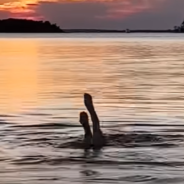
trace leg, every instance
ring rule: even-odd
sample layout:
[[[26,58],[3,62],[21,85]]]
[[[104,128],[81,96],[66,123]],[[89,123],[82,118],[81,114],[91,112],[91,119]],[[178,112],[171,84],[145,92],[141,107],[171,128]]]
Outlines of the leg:
[[[95,110],[94,107],[92,99],[92,96],[89,94],[85,93],[84,96],[84,103],[86,107],[90,114],[93,125],[93,144],[94,148],[98,148],[97,149],[102,147],[103,145],[104,147],[105,141],[105,140],[102,132],[100,128],[100,124],[99,119]]]
[[[84,147],[85,149],[89,149],[91,147],[92,143],[92,135],[91,130],[89,125],[88,116],[86,112],[81,112],[80,114],[80,118],[79,120],[82,125],[84,129],[85,134],[84,137],[83,144],[84,142]]]

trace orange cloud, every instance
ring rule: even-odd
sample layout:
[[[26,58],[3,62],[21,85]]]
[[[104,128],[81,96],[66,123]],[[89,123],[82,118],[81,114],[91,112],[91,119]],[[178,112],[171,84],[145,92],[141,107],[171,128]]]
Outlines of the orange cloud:
[[[40,5],[41,4],[46,2],[67,3],[93,3],[105,3],[108,8],[107,14],[100,17],[101,18],[121,18],[144,10],[147,9],[151,8],[152,2],[148,0],[139,0],[138,2],[133,0],[3,0],[0,5],[0,11],[6,11],[10,12],[13,17],[32,18],[36,19],[39,18],[44,18],[44,15],[39,15],[39,12],[36,12],[35,7]]]
[[[9,1],[11,2],[6,2],[2,4],[0,4],[0,11],[6,11],[10,13],[10,15],[13,15],[13,17],[18,17],[15,15],[17,15],[21,13],[22,14],[30,14],[34,13],[34,10],[29,7],[28,3],[31,3],[27,1],[15,1],[13,2]]]

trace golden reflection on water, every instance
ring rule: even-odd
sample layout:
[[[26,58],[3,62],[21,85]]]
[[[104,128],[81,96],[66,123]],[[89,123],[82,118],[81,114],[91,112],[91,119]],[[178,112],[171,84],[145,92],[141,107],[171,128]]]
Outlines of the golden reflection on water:
[[[26,41],[12,40],[1,41],[1,43],[0,70],[1,70],[0,75],[1,80],[0,91],[0,97],[1,110],[12,112],[19,110],[25,107],[25,103],[30,103],[37,104],[38,78],[38,70],[39,64],[37,52],[37,42],[29,40]]]
[[[95,96],[95,102],[99,112],[103,120],[119,119],[128,117],[132,117],[163,116],[178,116],[183,117],[184,99],[184,76],[183,72],[184,62],[184,41],[180,41],[173,39],[165,39],[159,38],[155,40],[151,39],[136,40],[132,39],[129,40],[121,38],[119,40],[107,39],[102,41],[101,39],[93,41],[87,38],[79,39],[73,39],[56,38],[42,39],[30,38],[20,39],[0,39],[1,50],[0,61],[0,83],[0,108],[2,113],[17,113],[25,109],[54,108],[63,109],[62,114],[68,116],[75,112],[76,116],[79,110],[84,109],[83,105],[82,96],[84,92],[89,92]],[[50,109],[49,113],[54,114],[55,112]]]

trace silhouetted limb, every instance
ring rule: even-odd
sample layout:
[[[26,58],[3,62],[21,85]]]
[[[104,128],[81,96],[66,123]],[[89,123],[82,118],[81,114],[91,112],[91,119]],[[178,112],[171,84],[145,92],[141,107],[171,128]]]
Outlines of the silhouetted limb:
[[[100,128],[100,122],[96,112],[94,108],[93,102],[92,100],[92,96],[89,94],[85,93],[84,96],[84,103],[86,107],[90,114],[93,125],[93,136],[92,141],[93,139],[93,145],[95,149],[98,149],[104,146],[105,142],[105,140],[102,132]]]
[[[81,112],[80,114],[80,118],[79,120],[82,125],[84,129],[85,134],[84,137],[83,144],[84,142],[84,147],[85,149],[89,149],[92,145],[92,135],[91,130],[89,125],[88,116],[86,112]]]

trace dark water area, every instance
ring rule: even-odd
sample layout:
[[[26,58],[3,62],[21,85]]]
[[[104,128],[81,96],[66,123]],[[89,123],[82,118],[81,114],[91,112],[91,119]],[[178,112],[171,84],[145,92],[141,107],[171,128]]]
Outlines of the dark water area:
[[[184,64],[184,38],[182,34],[60,34],[0,34],[0,167],[0,183],[13,184],[29,183],[39,184],[54,183],[98,183],[102,184],[109,183],[139,183],[143,184],[168,183],[182,184],[184,180],[183,172],[184,168],[184,78],[183,70]],[[107,145],[101,150],[90,150],[86,151],[80,147],[83,137],[83,129],[79,122],[79,112],[86,110],[83,103],[83,96],[85,92],[92,94],[97,112],[100,118],[103,131],[107,140]]]

